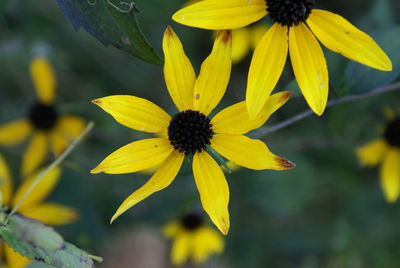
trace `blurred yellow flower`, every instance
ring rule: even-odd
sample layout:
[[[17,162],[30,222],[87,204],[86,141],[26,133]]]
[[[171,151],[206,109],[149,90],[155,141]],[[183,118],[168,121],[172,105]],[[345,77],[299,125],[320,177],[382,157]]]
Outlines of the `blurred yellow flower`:
[[[32,60],[30,67],[30,73],[35,87],[38,100],[30,109],[27,118],[16,120],[0,126],[0,145],[6,145],[8,146],[17,144],[21,142],[31,135],[32,137],[22,159],[22,166],[21,171],[24,178],[32,174],[46,159],[49,147],[56,156],[63,152],[70,142],[80,135],[85,127],[85,121],[81,118],[77,116],[71,115],[60,116],[56,109],[55,102],[55,89],[56,81],[53,70],[47,59],[39,57]]]
[[[362,164],[369,166],[374,166],[380,164],[380,178],[381,186],[387,202],[392,203],[396,202],[399,196],[400,190],[400,117],[395,115],[393,112],[385,112],[388,116],[389,121],[386,126],[384,133],[383,138],[377,139],[357,149],[356,152]]]
[[[173,240],[170,254],[171,262],[175,265],[182,265],[190,259],[192,261],[196,264],[200,264],[204,262],[213,254],[221,254],[224,249],[224,240],[218,233],[211,228],[205,225],[201,216],[193,213],[185,215],[179,222],[172,222],[163,227],[163,232],[166,237]]]
[[[251,50],[255,50],[256,46],[261,39],[263,35],[269,27],[267,23],[260,23],[253,24],[244,28],[236,29],[232,30],[232,57],[233,63],[237,63],[243,60]]]
[[[197,77],[178,37],[169,26],[164,33],[163,48],[165,56],[164,72],[168,91],[179,111],[173,118],[154,103],[138,97],[124,95],[110,96],[92,101],[115,118],[119,123],[132,129],[150,133],[160,133],[162,137],[136,141],[121,148],[110,155],[90,172],[97,173],[119,174],[136,172],[160,165],[150,180],[126,199],[113,216],[111,222],[133,206],[154,193],[170,185],[179,172],[185,156],[193,157],[192,165],[195,181],[200,194],[202,204],[204,209],[222,233],[227,234],[230,226],[228,209],[229,195],[229,188],[221,168],[208,152],[214,150],[224,157],[240,166],[257,170],[269,169],[282,170],[294,167],[289,161],[273,154],[262,141],[248,138],[244,134],[263,125],[270,115],[284,104],[290,96],[290,92],[277,93],[270,98],[254,121],[248,117],[245,102],[240,102],[221,111],[211,120],[207,117],[222,99],[229,81],[231,69],[231,31],[220,31],[217,35],[211,54],[202,64],[200,73]]]
[[[73,208],[50,202],[44,202],[45,198],[49,195],[57,184],[61,175],[61,169],[57,168],[54,168],[39,182],[35,189],[24,201],[17,212],[27,217],[35,219],[45,224],[52,225],[65,225],[76,221],[78,217],[78,213]],[[0,153],[0,181],[1,179],[0,189],[2,197],[2,205],[10,208],[15,206],[30,186],[36,177],[36,174],[23,181],[22,185],[13,193],[13,183],[10,171],[4,158]],[[8,247],[4,242],[0,247],[0,263],[3,262],[3,266],[0,267],[15,268],[21,268],[26,266],[31,261],[15,252],[12,248]]]
[[[189,26],[213,30],[242,28],[269,15],[275,23],[264,35],[259,42],[253,56],[248,76],[246,99],[248,111],[251,119],[254,119],[261,110],[281,76],[289,52],[294,73],[300,88],[310,108],[318,115],[322,115],[327,104],[329,82],[327,64],[321,47],[316,38],[329,49],[357,62],[379,70],[392,71],[392,63],[384,52],[371,37],[358,29],[342,17],[338,15],[324,10],[314,9],[315,0],[300,0],[296,1],[278,0],[204,0],[186,7],[175,13],[172,18],[177,22]]]

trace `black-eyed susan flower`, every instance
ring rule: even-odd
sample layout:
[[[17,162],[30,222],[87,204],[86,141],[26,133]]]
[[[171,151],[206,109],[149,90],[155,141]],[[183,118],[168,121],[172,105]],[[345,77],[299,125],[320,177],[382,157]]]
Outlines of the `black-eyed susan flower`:
[[[170,255],[171,262],[175,265],[181,265],[190,260],[196,264],[200,264],[206,261],[212,254],[221,254],[224,249],[224,241],[221,235],[205,224],[204,220],[201,215],[195,213],[191,213],[182,217],[180,221],[172,222],[163,227],[163,231],[164,235],[172,240],[173,240]]]
[[[393,115],[388,118],[389,120],[385,128],[383,137],[375,140],[357,149],[357,154],[362,164],[369,166],[374,166],[380,164],[380,180],[382,189],[386,200],[390,203],[394,203],[398,199],[400,191],[400,116],[395,116],[394,113],[389,113]]]
[[[325,58],[318,40],[329,49],[357,62],[379,70],[392,71],[392,62],[371,37],[358,29],[342,17],[338,15],[324,10],[314,9],[315,0],[298,0],[294,1],[282,0],[204,0],[179,10],[173,16],[174,20],[185,25],[212,30],[241,28],[255,22],[268,15],[275,23],[264,35],[259,42],[253,56],[248,76],[246,100],[250,118],[254,119],[261,110],[279,80],[289,53],[294,73],[299,86],[310,108],[318,115],[322,115],[325,109],[328,97],[328,71]]]
[[[31,193],[25,200],[20,207],[18,211],[21,214],[27,217],[35,219],[45,224],[52,225],[63,225],[71,223],[77,220],[78,214],[73,208],[66,206],[50,202],[44,202],[45,198],[50,194],[57,184],[62,173],[60,168],[55,168],[46,175],[42,179]],[[36,175],[30,177],[23,181],[22,185],[13,194],[13,182],[10,171],[4,158],[0,153],[0,181],[1,179],[0,189],[2,197],[2,205],[9,209],[15,206],[31,185],[36,177]],[[22,268],[27,266],[31,261],[17,253],[5,244],[1,244],[0,247],[0,267],[15,268]]]
[[[208,152],[212,149],[229,160],[241,166],[255,170],[270,169],[280,170],[292,168],[293,164],[287,160],[271,153],[268,148],[262,141],[248,138],[244,134],[263,125],[270,115],[288,100],[291,92],[283,92],[273,95],[256,118],[251,121],[247,114],[245,103],[241,102],[224,109],[211,119],[208,116],[224,95],[230,77],[231,67],[231,31],[220,31],[217,35],[211,54],[202,64],[200,73],[197,79],[192,66],[184,51],[178,37],[169,26],[164,34],[163,47],[165,57],[164,74],[169,93],[179,112],[172,117],[158,106],[147,100],[133,96],[121,95],[106,97],[92,101],[120,123],[132,129],[152,133],[158,133],[163,136],[134,142],[119,149],[110,155],[95,168],[92,173],[102,172],[112,174],[132,173],[159,165],[158,169],[147,183],[127,198],[117,210],[111,221],[113,221],[130,208],[152,194],[169,186],[179,172],[185,156],[192,158],[192,169],[203,207],[213,222],[223,234],[227,234],[230,225],[228,208],[229,196],[229,188],[221,168]]]
[[[85,127],[85,123],[83,119],[77,116],[71,115],[67,115],[61,116],[58,112],[55,103],[55,91],[56,81],[53,69],[47,59],[40,57],[33,59],[30,65],[30,72],[36,91],[38,99],[36,103],[32,105],[28,111],[27,117],[19,120],[12,121],[4,125],[0,126],[0,145],[5,145],[9,146],[17,144],[23,141],[30,135],[31,139],[23,156],[21,173],[24,177],[33,173],[45,160],[48,154],[48,148],[51,148],[52,152],[57,156],[63,152],[70,142],[80,135]]]

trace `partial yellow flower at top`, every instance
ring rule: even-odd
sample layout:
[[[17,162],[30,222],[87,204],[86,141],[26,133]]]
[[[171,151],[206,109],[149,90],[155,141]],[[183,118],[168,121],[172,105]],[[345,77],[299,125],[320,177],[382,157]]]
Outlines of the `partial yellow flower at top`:
[[[63,225],[72,223],[76,221],[78,217],[78,214],[76,210],[70,207],[50,202],[44,202],[45,198],[51,194],[58,182],[62,173],[60,168],[54,168],[37,184],[35,188],[22,204],[17,212],[27,217],[35,219],[47,225]],[[0,189],[2,196],[2,206],[6,206],[10,209],[15,206],[31,185],[37,175],[32,176],[25,180],[19,188],[13,194],[13,183],[10,171],[4,158],[0,153]],[[15,252],[12,248],[9,247],[4,243],[0,245],[0,263],[1,267],[14,268],[22,268],[27,266],[31,261]]]
[[[396,202],[399,196],[400,190],[400,117],[398,116],[391,119],[387,124],[384,133],[383,138],[377,139],[357,149],[357,154],[362,164],[369,166],[374,166],[381,163],[380,170],[380,178],[381,186],[387,202],[392,203]],[[394,114],[393,112],[389,114]]]
[[[26,118],[13,121],[1,126],[0,127],[0,145],[5,145],[9,146],[17,144],[21,142],[31,135],[32,137],[26,150],[23,157],[21,170],[23,177],[31,175],[45,160],[48,154],[48,148],[51,148],[52,152],[57,156],[65,150],[69,143],[81,134],[85,127],[85,122],[82,118],[72,115],[61,116],[56,109],[55,100],[55,89],[56,81],[53,70],[49,62],[45,58],[40,57],[33,59],[30,65],[30,72],[35,88],[38,99],[36,103],[30,107]]]
[[[179,222],[172,222],[163,227],[163,232],[166,237],[173,240],[170,254],[171,262],[175,265],[181,265],[190,260],[196,264],[200,264],[204,262],[213,254],[221,254],[224,249],[224,241],[220,234],[215,231],[204,223],[203,219],[200,215],[193,213],[185,215]]]
[[[179,172],[185,156],[191,157],[194,176],[203,207],[213,222],[223,234],[227,234],[230,226],[228,207],[229,197],[229,188],[221,168],[209,153],[211,147],[222,156],[240,166],[257,170],[269,169],[282,170],[292,168],[293,164],[287,160],[273,154],[261,140],[251,139],[242,135],[263,125],[270,115],[284,104],[290,96],[290,92],[277,93],[270,98],[254,121],[247,116],[245,102],[240,102],[223,110],[210,120],[208,116],[222,99],[229,81],[231,69],[231,32],[227,30],[218,32],[211,54],[203,63],[197,79],[193,68],[183,49],[181,41],[169,26],[164,33],[163,48],[165,57],[164,74],[168,90],[179,112],[172,117],[154,103],[138,97],[124,95],[110,96],[92,101],[112,116],[120,123],[132,129],[150,133],[160,133],[162,137],[142,140],[131,143],[119,149],[110,155],[90,172],[97,173],[119,174],[136,172],[160,165],[150,180],[126,199],[112,217],[111,222],[133,206],[154,193],[170,185]]]
[[[314,9],[315,0],[299,0],[295,1],[279,0],[204,0],[179,10],[172,16],[175,21],[188,26],[213,30],[242,28],[268,15],[276,22],[263,36],[254,52],[248,76],[246,99],[248,111],[251,119],[254,119],[261,110],[279,80],[289,54],[296,80],[310,108],[318,115],[322,115],[327,104],[329,82],[327,64],[321,48],[316,38],[329,49],[357,62],[382,71],[392,71],[392,63],[388,57],[372,38],[355,27],[341,16],[324,10]]]

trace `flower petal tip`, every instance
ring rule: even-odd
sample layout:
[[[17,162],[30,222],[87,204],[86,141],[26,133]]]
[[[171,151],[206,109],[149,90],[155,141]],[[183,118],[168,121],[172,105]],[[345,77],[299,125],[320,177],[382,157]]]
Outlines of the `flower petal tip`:
[[[93,104],[100,105],[101,103],[101,99],[95,99],[91,101]]]
[[[169,25],[168,25],[165,31],[165,35],[168,35],[169,37],[173,35],[174,33],[172,27]]]
[[[228,221],[225,221],[223,218],[222,226],[219,227],[221,228],[219,228],[221,232],[223,235],[227,235],[229,231],[230,227],[229,219]]]
[[[320,109],[322,108],[315,109],[315,108],[312,109],[314,113],[318,116],[322,116],[324,114],[325,108],[324,106],[324,108]]]
[[[232,31],[230,30],[222,30],[218,32],[217,39],[221,39],[222,41],[225,45],[229,45],[231,43],[232,35]]]
[[[98,174],[102,172],[102,170],[98,167],[95,168],[90,171],[91,174]]]
[[[279,164],[279,166],[283,169],[292,169],[296,167],[296,164],[287,159],[281,157],[277,157],[276,160]]]
[[[293,94],[293,92],[291,91],[284,91],[284,94],[282,96],[282,100],[285,101],[289,99]]]

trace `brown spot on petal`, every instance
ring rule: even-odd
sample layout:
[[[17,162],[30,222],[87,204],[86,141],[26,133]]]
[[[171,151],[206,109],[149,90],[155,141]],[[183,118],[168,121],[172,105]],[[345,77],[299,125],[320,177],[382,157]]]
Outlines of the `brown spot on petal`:
[[[285,169],[290,169],[295,168],[296,165],[292,162],[284,158],[278,157],[276,159],[280,166]]]
[[[196,94],[195,99],[198,100],[200,99],[200,94]]]
[[[101,100],[100,99],[96,99],[91,101],[93,102],[91,103],[97,104],[95,105],[100,105],[101,104]]]
[[[222,42],[226,44],[226,43],[230,42],[232,34],[231,35],[231,30],[222,30],[224,31],[220,31],[219,34],[220,35],[222,35]]]
[[[171,27],[171,26],[168,25],[165,31],[165,34],[171,36],[173,36],[173,31]]]
[[[287,100],[292,96],[293,92],[291,91],[286,91],[284,95],[283,93],[282,100],[285,101]]]

